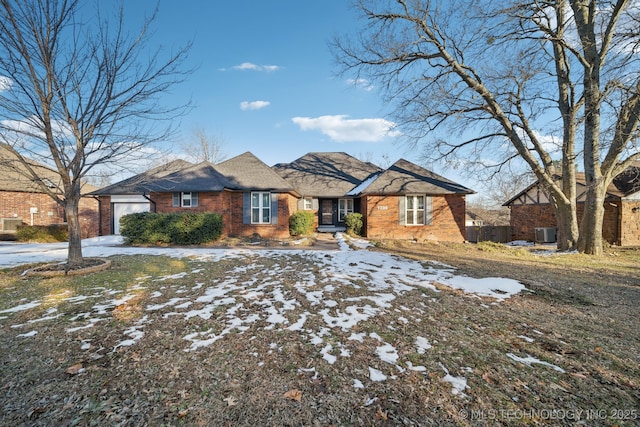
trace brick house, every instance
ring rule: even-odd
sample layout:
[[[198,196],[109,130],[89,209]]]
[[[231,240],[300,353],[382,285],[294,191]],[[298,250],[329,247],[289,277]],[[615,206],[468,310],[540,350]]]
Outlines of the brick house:
[[[611,244],[621,246],[640,246],[640,163],[636,163],[615,178],[607,190],[604,206],[605,210],[603,221],[603,239]],[[539,182],[535,182],[503,204],[511,209],[510,222],[513,240],[522,240],[544,242],[555,242],[556,217],[546,192]],[[586,189],[584,174],[579,173],[576,178],[577,192],[577,213],[579,224],[583,214]]]
[[[289,216],[294,212],[298,196],[294,189],[269,167],[251,153],[247,152],[224,162],[215,165],[205,162],[194,165],[179,160],[93,192],[99,197],[101,214],[101,234],[119,234],[119,218],[127,213],[148,211],[159,212],[216,212],[223,216],[223,236],[250,236],[256,234],[270,238],[283,238],[289,236]]]
[[[386,170],[343,153],[310,153],[290,163],[276,165],[270,168],[251,153],[244,154],[214,165],[206,162],[195,165],[169,164],[163,169],[155,169],[95,192],[99,196],[102,215],[101,234],[117,233],[118,214],[126,210],[118,206],[127,203],[138,203],[129,210],[167,212],[190,211],[212,211],[223,215],[225,236],[250,236],[256,233],[263,237],[285,238],[289,236],[289,217],[298,210],[312,211],[315,215],[315,224],[319,232],[344,230],[344,217],[351,212],[362,212],[364,219],[364,234],[370,238],[464,241],[465,196],[473,191],[402,159]]]
[[[64,208],[43,191],[40,185],[28,176],[24,165],[13,156],[10,151],[0,144],[0,231],[14,233],[18,225],[36,225],[41,226],[66,223]],[[98,236],[98,202],[94,197],[86,196],[81,198],[79,206],[79,213],[81,225],[82,238]],[[57,192],[61,184],[59,175],[53,170],[43,165],[33,162],[30,167],[38,174],[39,178],[52,192]],[[83,194],[94,191],[95,187],[85,184],[82,189]]]

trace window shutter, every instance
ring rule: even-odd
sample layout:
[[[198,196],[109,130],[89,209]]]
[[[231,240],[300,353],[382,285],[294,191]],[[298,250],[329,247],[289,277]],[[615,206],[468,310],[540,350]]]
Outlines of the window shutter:
[[[194,207],[198,207],[198,194],[197,192],[193,192],[192,194],[191,192],[191,206]]]
[[[271,193],[271,224],[278,224],[278,198],[279,194],[277,193]]]
[[[399,221],[400,225],[406,225],[406,196],[399,196]]]
[[[298,198],[297,205],[297,210],[300,211],[304,210],[304,197],[299,199]]]
[[[180,207],[181,203],[181,193],[177,192],[174,192],[172,195],[172,206],[175,207]]]
[[[433,221],[433,210],[432,197],[430,196],[425,196],[425,225],[432,225]]]
[[[317,198],[313,198],[312,201],[312,209],[316,211],[319,210],[319,200]]]
[[[243,203],[242,210],[243,220],[243,224],[250,224],[251,222],[251,193],[249,192],[244,192],[243,195]]]

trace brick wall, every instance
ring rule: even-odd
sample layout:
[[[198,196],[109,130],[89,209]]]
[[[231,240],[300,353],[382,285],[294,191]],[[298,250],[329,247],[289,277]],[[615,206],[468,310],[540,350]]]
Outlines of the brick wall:
[[[621,210],[620,233],[621,238],[620,245],[623,246],[640,246],[640,200],[635,200],[631,201],[623,201],[621,204]]]
[[[297,199],[289,194],[278,194],[278,224],[243,224],[243,192],[224,192],[198,192],[198,207],[192,208],[172,207],[172,193],[152,193],[150,197],[156,204],[156,212],[212,212],[222,214],[224,227],[223,236],[252,236],[256,233],[265,238],[289,238],[289,217],[296,209]]]
[[[103,236],[112,234],[111,202],[111,196],[99,196],[99,216],[100,220],[99,229],[99,235]]]
[[[433,216],[432,225],[414,226],[401,225],[399,221],[399,200],[399,196],[367,196],[362,198],[362,212],[366,212],[365,226],[366,236],[370,239],[414,239],[420,241],[430,240],[439,241],[465,242],[465,217],[466,205],[464,196],[456,195],[432,196]]]
[[[297,199],[291,195],[282,193],[278,194],[278,224],[243,224],[243,193],[228,193],[230,198],[230,214],[225,226],[228,230],[228,236],[251,236],[257,234],[264,238],[286,238],[290,237],[289,228],[289,218],[297,209]]]
[[[33,206],[38,209],[38,213],[33,215],[33,225],[42,225],[59,224],[65,222],[64,209],[55,202],[52,198],[43,193],[11,192],[4,191],[0,193],[0,218],[21,218],[24,225],[31,225],[31,215],[30,210]],[[96,236],[98,233],[98,203],[94,198],[88,197],[83,197],[80,202],[79,207],[79,213],[83,238]]]

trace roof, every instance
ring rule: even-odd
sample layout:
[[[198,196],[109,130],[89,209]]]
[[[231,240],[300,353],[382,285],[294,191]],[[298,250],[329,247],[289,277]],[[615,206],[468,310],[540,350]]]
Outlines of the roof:
[[[121,181],[105,187],[93,192],[94,195],[123,195],[140,194],[148,192],[152,182],[158,179],[180,170],[190,167],[192,164],[184,160],[176,160],[167,163]]]
[[[426,194],[431,195],[464,194],[474,194],[474,191],[441,176],[431,171],[406,160],[400,159],[390,167],[378,176],[365,188],[360,189],[359,195],[366,195]]]
[[[219,192],[228,187],[228,182],[226,177],[220,173],[212,163],[205,161],[187,168],[174,172],[159,178],[149,183],[147,187],[149,191],[158,192]]]
[[[35,193],[43,193],[40,185],[31,177],[29,172],[22,161],[15,156],[7,147],[5,144],[0,144],[0,191],[24,192]],[[32,168],[45,183],[51,189],[62,187],[62,183],[58,172],[51,168],[30,159],[26,159]],[[95,187],[86,183],[82,185],[83,194],[95,190]]]
[[[620,199],[640,191],[640,162],[636,162],[615,177],[607,189],[606,196],[607,199]],[[539,185],[540,181],[537,180],[531,184],[504,203],[503,206],[510,206],[513,202],[517,200],[532,189]],[[587,188],[585,174],[580,172],[576,174],[576,183],[577,187]],[[578,199],[585,192],[578,190]],[[561,176],[554,177],[561,182]]]
[[[305,155],[290,163],[283,163],[274,165],[273,170],[286,180],[303,196],[338,197],[344,196],[370,177],[382,171],[379,167],[371,163],[361,161],[343,152],[327,152],[321,153],[313,152]]]
[[[250,152],[245,153],[215,165],[215,168],[227,178],[227,189],[234,190],[259,190],[281,192],[294,192],[294,187],[267,165]]]

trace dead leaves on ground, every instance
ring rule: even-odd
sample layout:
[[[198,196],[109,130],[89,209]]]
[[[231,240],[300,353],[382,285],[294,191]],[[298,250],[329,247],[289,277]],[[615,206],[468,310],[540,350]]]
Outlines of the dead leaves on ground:
[[[291,389],[283,394],[283,398],[300,402],[302,397],[302,393],[300,390],[296,389]]]

